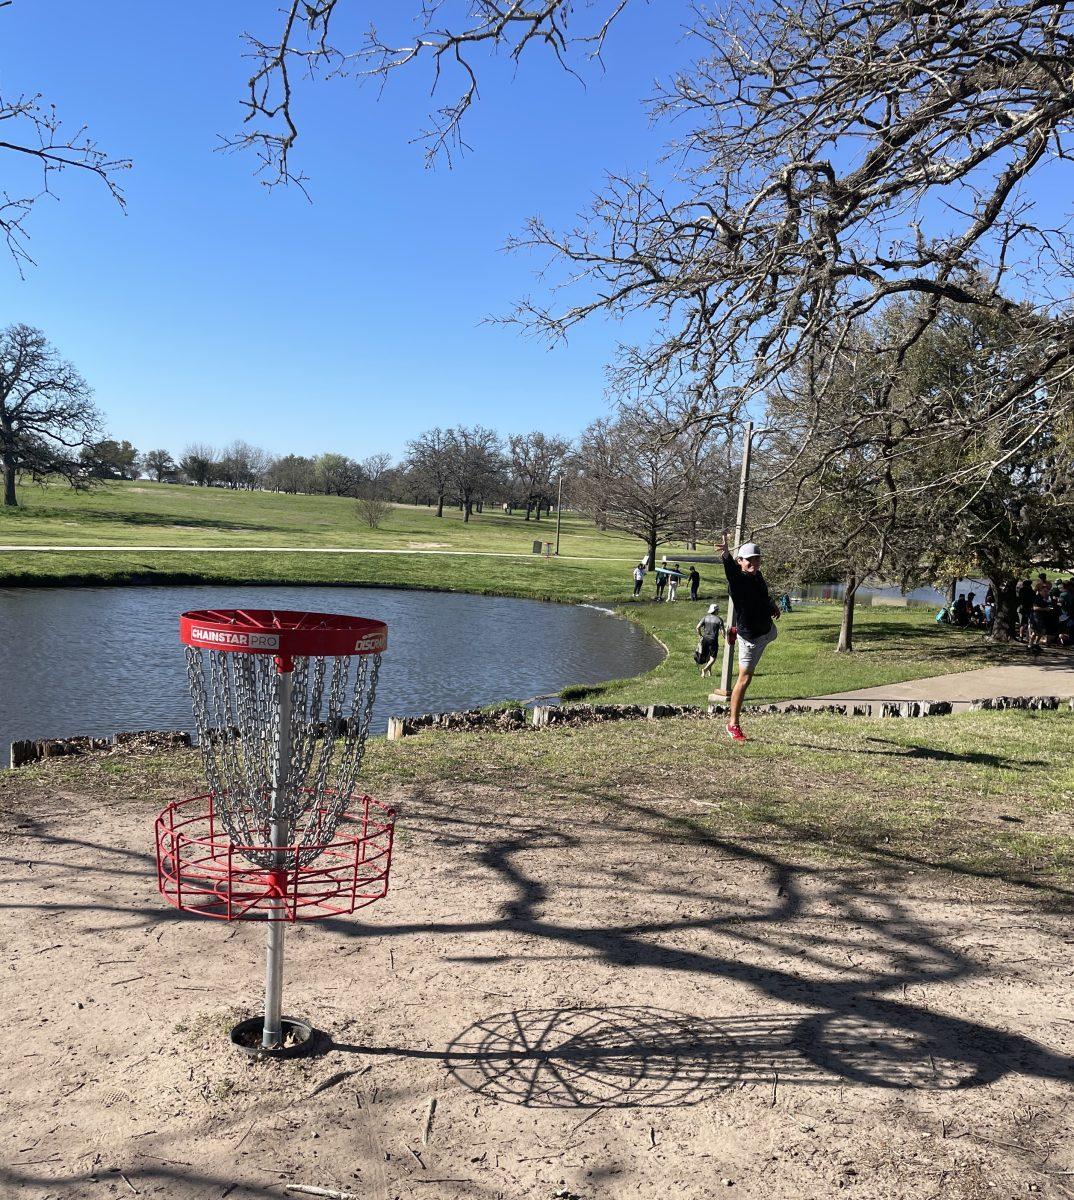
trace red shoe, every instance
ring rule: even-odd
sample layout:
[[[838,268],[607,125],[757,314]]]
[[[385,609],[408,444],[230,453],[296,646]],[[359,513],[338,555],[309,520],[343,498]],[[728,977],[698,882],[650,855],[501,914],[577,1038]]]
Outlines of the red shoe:
[[[729,723],[726,727],[727,735],[735,742],[745,742],[747,739],[739,725]]]

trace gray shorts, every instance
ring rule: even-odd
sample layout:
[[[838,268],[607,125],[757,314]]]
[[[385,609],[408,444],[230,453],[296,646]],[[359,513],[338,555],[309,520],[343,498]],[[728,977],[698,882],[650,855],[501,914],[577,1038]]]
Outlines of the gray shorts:
[[[739,669],[753,672],[759,662],[765,649],[778,635],[778,631],[774,622],[769,632],[763,635],[754,641],[747,640],[740,634],[737,639]]]

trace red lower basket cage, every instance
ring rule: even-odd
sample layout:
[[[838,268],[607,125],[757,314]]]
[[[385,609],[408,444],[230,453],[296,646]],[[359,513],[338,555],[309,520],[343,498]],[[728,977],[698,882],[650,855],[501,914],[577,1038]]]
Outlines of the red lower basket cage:
[[[214,815],[213,793],[171,803],[156,819],[156,847],[159,890],[166,900],[179,909],[224,920],[301,920],[348,914],[383,897],[387,892],[394,831],[395,810],[364,794],[340,822],[336,837],[320,846],[316,861],[304,866],[299,861],[300,848],[308,852],[311,847],[280,847],[281,866],[272,870],[254,866],[243,857],[246,850],[264,853],[266,846],[248,847],[233,843]],[[348,826],[356,828],[351,836],[338,836]]]

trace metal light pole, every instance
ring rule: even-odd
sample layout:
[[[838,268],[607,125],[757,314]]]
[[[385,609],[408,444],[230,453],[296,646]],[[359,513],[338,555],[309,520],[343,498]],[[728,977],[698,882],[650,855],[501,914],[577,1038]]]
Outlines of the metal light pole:
[[[560,473],[558,484],[557,513],[556,538],[555,553],[558,557],[560,550],[561,515],[562,507],[562,473]]]
[[[752,421],[748,421],[746,427],[734,539],[732,553],[741,545],[745,529],[745,517],[754,426]],[[734,606],[729,594],[728,599],[724,647],[719,690],[712,695],[725,698],[730,695],[731,685],[730,680],[732,667],[731,646],[726,636],[726,631],[734,624]]]

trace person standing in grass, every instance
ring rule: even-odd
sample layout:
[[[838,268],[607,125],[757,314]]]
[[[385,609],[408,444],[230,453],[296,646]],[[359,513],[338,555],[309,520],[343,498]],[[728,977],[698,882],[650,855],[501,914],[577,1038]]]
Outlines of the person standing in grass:
[[[634,586],[633,595],[636,599],[640,595],[644,581],[645,575],[645,567],[640,563],[634,569],[633,574]]]
[[[698,601],[698,590],[701,577],[695,565],[691,565],[688,579],[690,592],[689,597],[692,602]]]
[[[778,636],[774,620],[780,616],[779,606],[773,602],[760,569],[761,551],[757,543],[747,542],[732,556],[725,531],[720,549],[728,587],[729,595],[734,607],[739,666],[739,677],[731,693],[729,721],[726,727],[729,737],[737,743],[747,740],[740,727],[740,713],[744,698],[764,650]]]
[[[668,590],[668,602],[674,602],[677,597],[677,590],[681,575],[680,564],[676,563],[669,577]]]
[[[655,599],[659,602],[664,600],[664,593],[668,580],[668,568],[666,555],[661,560],[660,566],[656,570],[656,592]]]

